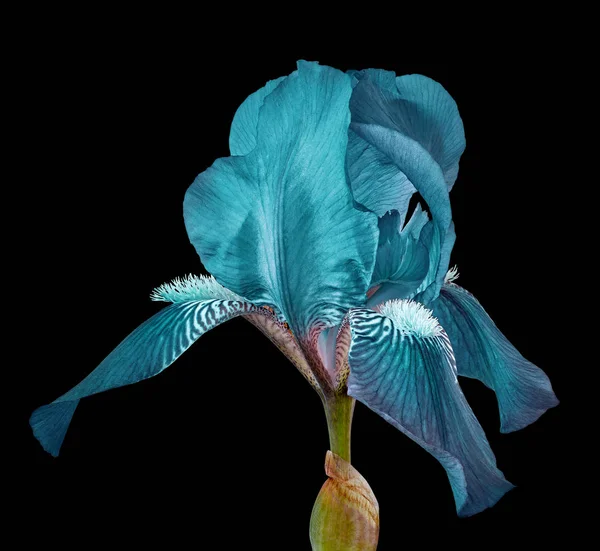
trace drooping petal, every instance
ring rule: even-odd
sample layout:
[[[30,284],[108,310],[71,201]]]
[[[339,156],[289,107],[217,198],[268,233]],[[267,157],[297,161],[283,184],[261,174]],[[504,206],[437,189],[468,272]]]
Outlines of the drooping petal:
[[[280,78],[269,81],[264,87],[247,97],[235,113],[230,130],[229,144],[231,155],[245,155],[254,149],[256,143],[257,129],[259,117],[259,111],[263,104],[265,97],[271,93],[285,77]]]
[[[534,422],[548,409],[555,406],[559,403],[552,389],[549,379],[543,371],[527,360],[519,353],[499,330],[474,296],[458,285],[448,282],[442,288],[438,299],[432,303],[433,312],[448,333],[454,351],[459,375],[477,379],[495,391],[500,409],[501,431],[505,433],[520,429]]]
[[[352,120],[349,141],[354,146],[348,149],[348,172],[354,196],[357,201],[380,216],[385,209],[396,209],[404,216],[412,190],[416,189],[427,203],[432,217],[429,251],[440,253],[445,250],[451,223],[451,212],[447,185],[442,168],[429,151],[417,138],[411,122],[415,109],[413,104],[400,96],[399,92],[379,87],[367,76],[360,80],[353,90],[351,101]],[[444,257],[431,255],[426,287],[420,290],[428,301],[435,299],[448,266],[440,264]]]
[[[165,308],[138,327],[109,354],[106,359],[79,384],[50,404],[36,409],[30,419],[30,424],[36,437],[46,451],[56,457],[58,454],[74,412],[80,399],[111,389],[135,383],[157,375],[169,366],[201,336],[209,330],[233,317],[259,311],[257,307],[247,302],[235,300],[201,300],[174,304]]]
[[[268,305],[282,313],[296,335],[302,340],[315,326],[335,326],[351,306],[363,303],[373,267],[377,242],[376,218],[373,214],[355,209],[345,175],[345,157],[349,121],[350,77],[334,69],[313,63],[299,62],[298,70],[281,82],[265,99],[259,114],[256,147],[245,156],[220,159],[198,177],[189,189],[184,202],[184,215],[189,236],[207,269],[223,284],[257,304]]]
[[[465,399],[457,381],[455,363],[450,343],[443,329],[424,307],[411,301],[393,301],[383,304],[380,313],[365,309],[350,310],[349,320],[352,336],[348,359],[350,370],[347,393],[365,404],[420,445],[435,457],[445,469],[451,484],[459,516],[469,516],[495,504],[512,486],[497,468],[495,459],[482,429]]]

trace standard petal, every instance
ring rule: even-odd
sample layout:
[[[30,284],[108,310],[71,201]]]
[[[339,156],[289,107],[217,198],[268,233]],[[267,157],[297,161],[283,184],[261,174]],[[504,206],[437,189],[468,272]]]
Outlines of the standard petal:
[[[30,419],[30,424],[36,437],[46,451],[56,457],[59,453],[60,448],[74,412],[80,399],[111,389],[135,383],[159,374],[170,365],[207,331],[236,316],[253,313],[260,309],[247,302],[232,300],[203,300],[174,304],[165,308],[137,328],[108,355],[105,360],[79,384],[50,404],[36,409]]]
[[[446,250],[446,245],[454,241],[447,239],[451,224],[451,213],[448,189],[442,168],[428,149],[410,133],[411,102],[400,97],[399,92],[379,87],[369,77],[360,80],[353,90],[351,101],[352,122],[350,128],[350,143],[355,142],[353,147],[348,149],[348,172],[355,199],[368,209],[380,215],[384,209],[394,208],[404,217],[412,189],[416,189],[427,203],[432,217],[429,251],[440,253]],[[426,301],[435,300],[448,266],[444,264],[445,256],[431,254],[426,287],[420,289]]]
[[[264,87],[247,97],[235,113],[231,126],[229,140],[229,144],[231,155],[245,155],[254,149],[256,142],[257,130],[259,115],[259,111],[263,104],[265,98],[286,78],[281,76],[280,78],[269,81]]]
[[[394,298],[412,297],[421,284],[428,273],[429,261],[428,249],[419,241],[420,230],[416,235],[412,232],[419,227],[414,221],[409,227],[408,231],[399,232],[395,221],[399,215],[395,211],[379,219],[380,236],[375,265],[371,281],[371,287],[385,282],[398,286],[397,292],[402,295]],[[421,214],[421,210],[415,210],[417,217]]]
[[[363,303],[372,272],[377,242],[377,224],[375,215],[354,208],[345,172],[345,157],[350,116],[348,104],[351,92],[350,77],[334,69],[313,63],[299,62],[298,69],[278,85],[265,99],[259,115],[256,147],[245,156],[219,159],[211,168],[199,175],[188,191],[184,202],[184,215],[188,233],[205,266],[221,283],[257,304],[269,305],[282,314],[300,340],[314,334],[313,327],[337,326],[350,306]]]
[[[357,202],[374,212],[380,217],[385,215],[389,210],[397,210],[403,220],[409,206],[411,197],[417,190],[408,178],[405,173],[400,170],[394,160],[390,158],[383,152],[368,143],[357,132],[350,130],[348,138],[347,160],[348,174],[354,196]]]
[[[361,80],[366,79],[398,100],[394,104],[394,123],[400,131],[417,142],[430,153],[433,158],[440,166],[449,189],[454,185],[458,172],[459,160],[465,148],[466,144],[463,124],[455,101],[441,84],[425,76],[417,74],[405,75],[398,77],[392,72],[376,69],[368,69],[363,71],[353,71],[352,74],[357,83]]]
[[[350,311],[349,320],[352,336],[348,358],[349,366],[348,393],[369,407],[420,445],[440,461],[446,471],[451,484],[459,516],[469,516],[495,504],[512,486],[497,468],[495,459],[482,429],[467,403],[457,382],[456,371],[451,345],[444,331],[425,308],[411,301],[391,301],[381,306],[381,314],[364,308]]]
[[[463,124],[456,103],[448,92],[437,82],[423,75],[413,74],[398,77],[395,82],[398,92],[404,101],[398,105],[403,111],[402,119],[405,125],[405,132],[427,149],[442,169],[447,185],[451,189],[457,177],[460,157],[464,151],[466,144]]]
[[[429,221],[423,229],[420,235],[420,243],[428,250],[429,264],[430,268],[426,276],[417,290],[415,300],[427,305],[432,301],[436,299],[442,286],[449,266],[451,253],[455,242],[456,236],[453,223],[452,221],[445,232],[433,221]],[[437,266],[436,270],[431,269],[432,266]]]
[[[548,409],[555,406],[559,403],[552,389],[549,379],[543,371],[527,360],[519,353],[499,330],[474,296],[458,285],[448,282],[442,288],[438,299],[432,303],[433,312],[448,333],[454,351],[459,375],[477,379],[495,391],[499,406],[502,432],[506,433],[520,429],[534,422]]]

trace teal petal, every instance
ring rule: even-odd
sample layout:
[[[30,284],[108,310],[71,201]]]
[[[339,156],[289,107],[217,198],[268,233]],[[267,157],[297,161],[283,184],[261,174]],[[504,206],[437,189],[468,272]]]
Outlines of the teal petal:
[[[421,144],[431,155],[440,166],[449,189],[451,189],[457,177],[459,166],[459,160],[465,148],[466,144],[463,124],[456,103],[448,92],[437,82],[423,75],[413,74],[401,76],[396,79],[396,86],[402,101],[398,106],[403,110],[402,117],[406,133]]]
[[[348,380],[348,393],[377,413],[432,454],[445,468],[451,485],[459,516],[469,516],[495,504],[512,486],[497,468],[495,459],[482,429],[469,406],[457,382],[455,362],[448,337],[427,309],[411,301],[391,301],[381,306],[381,314],[364,308],[351,310],[349,320],[352,337],[348,357],[350,372]]]
[[[466,146],[464,127],[456,103],[449,93],[438,82],[419,74],[405,75],[398,77],[393,72],[376,69],[369,69],[361,71],[352,71],[356,83],[361,80],[367,80],[396,99],[394,103],[394,121],[399,130],[422,146],[440,166],[449,189],[451,189],[457,177],[460,158]]]
[[[300,339],[314,336],[312,327],[336,326],[351,306],[363,304],[373,268],[377,243],[377,220],[373,214],[356,209],[346,178],[345,165],[351,86],[350,77],[337,70],[314,63],[299,62],[298,70],[281,82],[265,99],[259,114],[256,147],[245,156],[220,159],[198,177],[185,194],[184,213],[188,234],[203,263],[219,282],[255,303],[270,306],[282,314]]]
[[[355,200],[381,217],[383,210],[392,208],[404,215],[414,187],[427,203],[432,219],[429,231],[427,247],[430,252],[429,269],[426,284],[418,291],[425,293],[428,301],[436,298],[448,266],[444,264],[443,253],[454,240],[446,238],[451,226],[451,212],[447,184],[441,166],[432,156],[431,152],[413,135],[408,115],[413,112],[410,102],[401,98],[398,92],[379,87],[366,76],[354,88],[351,100],[352,122],[350,128],[350,142],[354,146],[348,149],[348,172]]]
[[[409,207],[410,200],[416,189],[404,172],[399,169],[394,160],[390,158],[376,147],[371,146],[357,132],[350,130],[348,138],[347,160],[348,175],[356,201],[381,217],[389,211],[394,210],[398,211],[403,219]]]
[[[435,270],[429,269],[427,274],[417,291],[415,300],[427,305],[432,301],[436,299],[443,284],[449,266],[451,253],[456,239],[453,221],[445,232],[434,222],[430,221],[423,229],[420,235],[420,242],[428,250],[429,266],[438,266]]]
[[[157,375],[170,365],[201,336],[209,330],[233,317],[258,311],[258,308],[246,302],[227,300],[205,300],[174,304],[165,308],[137,328],[107,356],[105,360],[79,384],[50,404],[36,409],[30,419],[30,424],[36,437],[47,452],[56,457],[58,454],[74,412],[80,399],[111,389],[135,383]]]
[[[376,85],[381,88],[392,92],[396,90],[396,72],[379,69],[370,69],[358,70],[351,70],[347,72],[353,77],[354,85],[356,85],[362,79],[367,78]]]
[[[552,389],[549,379],[543,371],[527,360],[519,353],[499,330],[474,296],[458,285],[450,283],[443,286],[438,299],[432,304],[433,312],[447,331],[454,350],[459,375],[477,379],[495,391],[500,409],[501,431],[505,433],[520,429],[536,421],[546,410],[555,406],[559,403]]]
[[[390,283],[397,286],[398,292],[403,298],[412,297],[423,281],[428,272],[429,264],[429,257],[427,248],[419,241],[420,229],[413,219],[421,216],[422,212],[419,208],[411,220],[412,224],[408,225],[406,231],[399,231],[397,224],[399,214],[395,211],[379,219],[380,236],[375,265],[371,281],[371,287],[384,283]]]
[[[261,89],[247,97],[235,113],[231,126],[229,140],[229,144],[231,155],[245,155],[254,149],[256,143],[257,129],[259,117],[259,111],[263,104],[265,99],[286,77],[281,77],[270,81]]]

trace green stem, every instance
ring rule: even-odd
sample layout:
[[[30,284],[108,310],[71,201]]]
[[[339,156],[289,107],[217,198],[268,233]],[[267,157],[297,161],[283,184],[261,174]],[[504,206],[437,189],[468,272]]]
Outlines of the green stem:
[[[324,398],[324,404],[328,427],[331,451],[350,463],[351,437],[351,426],[355,403],[355,399],[345,395],[334,395]]]

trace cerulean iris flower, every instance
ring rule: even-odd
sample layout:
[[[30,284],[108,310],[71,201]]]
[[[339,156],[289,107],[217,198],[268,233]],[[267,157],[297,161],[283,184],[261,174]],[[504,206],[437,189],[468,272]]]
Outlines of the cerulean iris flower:
[[[420,75],[401,76],[375,69],[345,73],[333,68],[302,61],[291,75],[271,81],[246,99],[233,118],[229,142],[231,156],[219,159],[196,178],[184,197],[184,218],[189,237],[211,277],[188,276],[158,287],[150,298],[172,303],[140,326],[79,384],[50,404],[36,409],[30,420],[35,435],[46,451],[56,457],[80,398],[152,377],[167,368],[205,332],[238,315],[253,323],[286,355],[321,396],[328,421],[331,449],[327,457],[328,480],[312,512],[311,539],[314,549],[376,549],[379,507],[367,483],[350,464],[350,429],[355,399],[369,407],[437,458],[448,475],[459,516],[472,515],[495,504],[512,486],[499,470],[484,433],[459,387],[457,374],[477,379],[495,391],[499,407],[502,433],[522,429],[558,403],[545,373],[522,357],[495,326],[475,297],[455,283],[457,271],[448,267],[455,238],[449,197],[465,145],[463,125],[455,102],[439,83]],[[345,491],[359,494],[362,505],[344,509]],[[408,216],[410,198],[418,192],[423,202]]]

